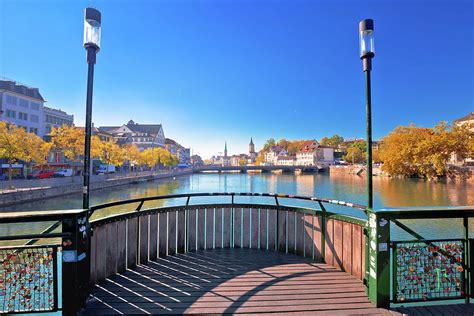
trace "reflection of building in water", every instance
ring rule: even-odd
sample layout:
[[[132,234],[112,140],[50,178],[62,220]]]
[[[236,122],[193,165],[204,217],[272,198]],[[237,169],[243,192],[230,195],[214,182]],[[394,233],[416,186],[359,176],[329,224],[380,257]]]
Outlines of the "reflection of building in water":
[[[296,194],[301,195],[310,196],[314,196],[315,194],[315,175],[311,174],[312,175],[306,174],[301,174],[296,177]]]

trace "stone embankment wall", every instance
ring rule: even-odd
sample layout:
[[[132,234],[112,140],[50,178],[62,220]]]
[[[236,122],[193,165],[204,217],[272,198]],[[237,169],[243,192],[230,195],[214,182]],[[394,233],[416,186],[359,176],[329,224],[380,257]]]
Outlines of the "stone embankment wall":
[[[329,167],[330,174],[334,174],[353,175],[365,176],[366,174],[366,169],[365,165],[334,165]],[[373,170],[373,175],[382,176],[386,176],[386,174],[382,171],[380,167],[374,165]]]
[[[35,180],[38,181],[44,181],[42,186],[26,188],[22,188],[13,190],[3,190],[0,194],[0,207],[49,198],[82,192],[83,187],[82,182],[75,179],[71,182],[71,178],[62,178],[60,179],[53,179]],[[96,190],[118,186],[132,184],[137,182],[148,181],[184,175],[193,173],[191,169],[179,170],[166,173],[134,176],[110,178],[104,176],[101,178],[97,178],[90,182],[90,190]],[[27,184],[29,180],[20,180]]]

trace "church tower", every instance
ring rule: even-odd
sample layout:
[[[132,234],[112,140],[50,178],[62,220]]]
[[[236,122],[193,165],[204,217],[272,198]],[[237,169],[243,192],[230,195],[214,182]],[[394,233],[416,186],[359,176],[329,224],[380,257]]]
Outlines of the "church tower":
[[[225,142],[224,157],[227,157],[227,142]]]
[[[249,145],[249,153],[250,159],[252,163],[255,162],[256,156],[255,148],[252,137],[251,138]]]

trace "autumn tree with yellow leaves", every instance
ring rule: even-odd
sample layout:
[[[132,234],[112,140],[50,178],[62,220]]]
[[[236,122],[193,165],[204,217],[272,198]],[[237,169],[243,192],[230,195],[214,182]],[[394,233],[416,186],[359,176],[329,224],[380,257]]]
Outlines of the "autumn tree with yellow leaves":
[[[34,134],[26,132],[23,128],[18,127],[14,124],[8,124],[5,122],[0,122],[0,157],[5,158],[9,165],[8,172],[10,181],[12,178],[12,165],[20,161],[23,161],[27,164],[34,162],[41,164],[45,163],[51,147],[49,143],[44,142],[41,138]]]
[[[472,154],[474,135],[466,126],[450,126],[445,122],[441,122],[433,128],[423,128],[412,125],[406,126],[400,126],[383,138],[380,153],[380,158],[383,162],[382,170],[392,175],[408,177],[414,176],[418,176],[430,179],[446,175],[448,162],[452,154],[455,154],[462,159]]]

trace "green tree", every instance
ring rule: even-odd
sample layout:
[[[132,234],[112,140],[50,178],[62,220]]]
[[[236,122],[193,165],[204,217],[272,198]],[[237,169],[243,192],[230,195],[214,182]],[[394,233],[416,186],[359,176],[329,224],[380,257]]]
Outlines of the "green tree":
[[[336,134],[331,137],[323,137],[320,142],[321,145],[335,147],[333,148],[337,148],[344,142],[344,138],[343,137]]]
[[[264,152],[268,152],[270,148],[276,145],[275,139],[273,138],[271,138],[267,140],[264,145],[263,150]]]

